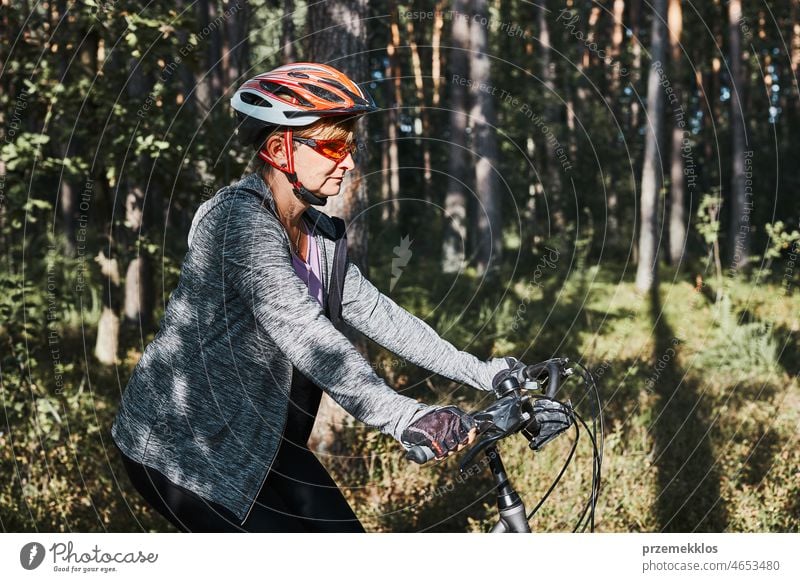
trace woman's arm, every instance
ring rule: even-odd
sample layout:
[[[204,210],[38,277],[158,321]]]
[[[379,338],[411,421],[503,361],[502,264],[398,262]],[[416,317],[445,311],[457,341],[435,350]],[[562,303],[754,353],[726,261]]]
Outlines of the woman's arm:
[[[319,303],[309,295],[305,286],[292,269],[289,252],[280,224],[267,210],[259,206],[252,195],[234,196],[231,203],[217,206],[211,211],[222,213],[214,223],[215,235],[223,256],[223,275],[229,289],[250,306],[259,327],[303,374],[323,389],[338,403],[360,421],[375,427],[399,440],[403,432],[410,424],[436,408],[398,394],[383,381],[351,343],[325,316]]]
[[[481,390],[492,390],[491,382],[495,374],[509,368],[504,358],[493,358],[485,362],[466,352],[458,350],[451,344],[439,336],[430,326],[401,307],[384,295],[369,281],[362,274],[356,265],[349,263],[346,273],[342,304],[342,317],[350,325],[379,344],[414,364],[443,376]]]

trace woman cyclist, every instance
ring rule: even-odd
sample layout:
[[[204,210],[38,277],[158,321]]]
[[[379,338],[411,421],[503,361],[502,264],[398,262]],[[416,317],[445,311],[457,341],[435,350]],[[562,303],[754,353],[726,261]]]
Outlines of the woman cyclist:
[[[339,192],[345,174],[353,168],[354,130],[358,116],[377,110],[369,94],[337,69],[320,64],[295,62],[244,82],[231,100],[239,121],[239,133],[255,146],[261,167],[202,204],[193,218],[179,283],[171,296],[155,339],[147,346],[126,388],[111,432],[133,484],[148,503],[182,531],[323,532],[364,530],[335,483],[307,446],[322,389],[358,420],[398,439],[407,449],[416,444],[428,445],[441,459],[471,442],[475,434],[471,418],[455,407],[428,406],[394,392],[338,329],[341,321],[416,365],[479,389],[490,390],[493,377],[513,362],[497,357],[485,363],[440,338],[433,329],[379,292],[346,257],[343,222],[316,210]]]

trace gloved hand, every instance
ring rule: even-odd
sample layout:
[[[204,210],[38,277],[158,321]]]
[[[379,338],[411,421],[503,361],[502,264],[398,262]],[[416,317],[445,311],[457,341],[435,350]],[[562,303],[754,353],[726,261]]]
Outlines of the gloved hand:
[[[573,423],[572,407],[569,403],[563,404],[557,401],[548,399],[537,399],[533,404],[533,418],[522,432],[529,440],[531,449],[538,451],[546,444],[568,429]]]
[[[507,355],[505,358],[508,368],[497,373],[494,377],[492,383],[492,388],[495,389],[506,377],[511,376],[515,377],[521,385],[525,380],[522,373],[526,367],[526,365],[515,358]]]
[[[444,458],[447,454],[458,449],[460,445],[467,445],[475,437],[476,424],[470,415],[453,406],[447,406],[428,413],[407,427],[401,436],[401,442],[409,448],[416,445],[426,446],[432,450],[438,459]]]

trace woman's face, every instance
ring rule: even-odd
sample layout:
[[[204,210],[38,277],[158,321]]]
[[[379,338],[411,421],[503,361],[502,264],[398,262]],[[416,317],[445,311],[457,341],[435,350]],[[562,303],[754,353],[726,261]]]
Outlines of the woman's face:
[[[355,168],[352,154],[348,153],[344,158],[337,162],[317,152],[308,145],[295,141],[293,144],[295,169],[299,180],[307,189],[319,196],[336,196],[340,191],[345,173]]]

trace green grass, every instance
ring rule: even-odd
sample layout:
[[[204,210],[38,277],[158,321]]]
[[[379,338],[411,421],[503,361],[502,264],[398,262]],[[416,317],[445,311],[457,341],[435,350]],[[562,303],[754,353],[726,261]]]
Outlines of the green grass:
[[[511,354],[530,362],[557,354],[582,360],[600,379],[606,424],[603,488],[597,512],[598,531],[799,531],[800,456],[796,447],[800,409],[800,386],[797,375],[799,301],[774,286],[732,282],[726,292],[730,299],[718,306],[686,276],[672,282],[665,270],[659,296],[641,296],[629,280],[599,269],[585,271],[583,276],[554,277],[548,287],[530,287],[522,275],[505,298],[495,291],[482,298],[482,311],[464,311],[464,295],[475,286],[470,280],[445,299],[434,294],[430,302],[441,305],[429,320],[456,324],[449,338],[462,347],[486,321],[483,312],[498,307],[483,336],[494,338],[490,345],[477,341],[479,356]],[[400,453],[382,438],[352,438],[347,444],[350,453],[365,456],[370,462],[335,461],[329,464],[338,481],[354,487],[347,493],[370,530],[486,531],[497,517],[488,472],[459,483],[457,460],[419,469],[396,459]],[[510,476],[531,509],[559,471],[572,443],[564,436],[538,454],[530,451],[521,435],[505,441],[501,449]],[[580,441],[577,458],[531,525],[538,531],[570,531],[587,497],[591,474],[589,440]],[[467,409],[481,406],[475,391],[464,387],[453,393],[454,386],[439,378],[440,390],[418,394],[425,400],[437,399],[440,394],[455,394]],[[396,298],[414,311],[419,307],[420,297],[408,302],[402,288]],[[523,316],[514,318],[519,301],[528,300]],[[426,377],[424,371],[414,370],[410,382]],[[407,289],[420,289],[409,280]]]

